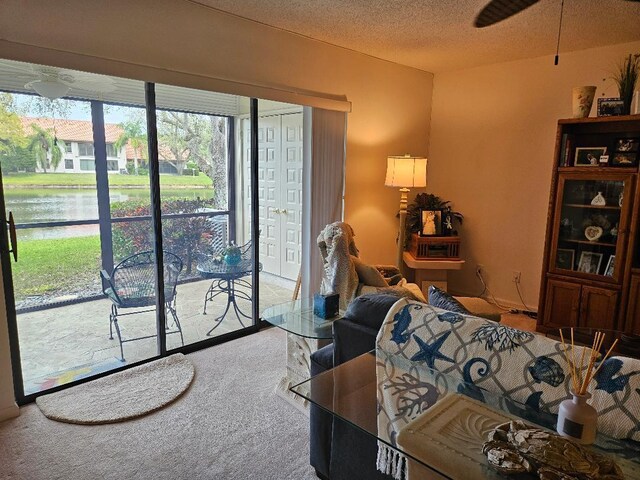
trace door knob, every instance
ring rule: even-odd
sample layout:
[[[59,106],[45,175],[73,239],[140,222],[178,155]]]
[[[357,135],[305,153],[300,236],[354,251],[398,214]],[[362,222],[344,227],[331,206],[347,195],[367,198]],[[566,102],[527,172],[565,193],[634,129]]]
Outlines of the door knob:
[[[279,208],[275,208],[274,211],[276,214],[280,214],[281,212]]]
[[[284,209],[280,212],[283,214],[287,214],[288,212],[288,210],[286,209]]]

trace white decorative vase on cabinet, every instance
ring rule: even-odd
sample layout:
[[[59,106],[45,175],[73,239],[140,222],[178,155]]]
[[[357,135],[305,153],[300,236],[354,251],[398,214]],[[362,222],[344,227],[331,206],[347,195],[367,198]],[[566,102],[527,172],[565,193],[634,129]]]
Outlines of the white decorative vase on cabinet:
[[[593,102],[596,90],[596,86],[584,86],[580,87],[574,87],[573,89],[572,104],[573,118],[585,118],[589,116]]]

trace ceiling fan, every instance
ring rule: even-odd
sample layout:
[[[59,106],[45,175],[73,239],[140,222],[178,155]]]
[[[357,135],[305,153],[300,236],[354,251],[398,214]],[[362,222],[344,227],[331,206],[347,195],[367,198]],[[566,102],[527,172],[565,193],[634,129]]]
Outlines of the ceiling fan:
[[[34,91],[43,97],[53,100],[66,96],[72,92],[81,97],[83,92],[94,94],[107,93],[115,90],[115,83],[113,79],[107,76],[99,75],[47,66],[36,65],[6,60],[0,60],[0,84],[5,85],[14,84],[17,88],[21,87]]]
[[[475,19],[474,26],[477,28],[483,28],[500,22],[518,13],[539,2],[541,0],[491,0],[480,12]],[[640,2],[640,0],[627,0],[625,1]]]

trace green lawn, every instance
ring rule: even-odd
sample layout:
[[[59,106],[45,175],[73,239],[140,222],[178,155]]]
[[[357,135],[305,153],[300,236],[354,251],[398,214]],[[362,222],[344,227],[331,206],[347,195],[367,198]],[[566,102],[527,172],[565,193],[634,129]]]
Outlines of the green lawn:
[[[55,292],[60,295],[93,283],[98,279],[101,266],[100,253],[100,236],[93,236],[43,240],[23,240],[18,243],[19,253],[18,262],[12,264],[14,287],[17,301],[31,295],[38,295]]]
[[[3,175],[3,184],[9,186],[57,186],[61,187],[76,186],[95,186],[96,182],[96,178],[94,173],[80,173],[76,174],[70,173],[8,173]],[[210,187],[213,181],[203,173],[197,176],[160,175],[160,185],[168,187]],[[109,184],[114,187],[123,186],[132,186],[149,187],[149,178],[145,176],[111,174],[109,177]]]

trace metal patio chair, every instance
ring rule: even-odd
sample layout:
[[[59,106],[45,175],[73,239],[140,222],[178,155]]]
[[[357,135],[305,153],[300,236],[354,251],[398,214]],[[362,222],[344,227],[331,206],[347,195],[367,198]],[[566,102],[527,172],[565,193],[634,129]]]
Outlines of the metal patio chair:
[[[110,339],[113,339],[113,329],[114,325],[120,343],[121,361],[125,361],[123,350],[123,343],[157,336],[158,334],[126,339],[122,339],[118,317],[154,311],[156,308],[123,313],[119,313],[120,309],[137,308],[155,306],[156,300],[155,255],[153,251],[147,251],[129,256],[121,261],[113,270],[110,276],[105,270],[100,271],[103,279],[103,292],[112,302],[110,318]],[[167,334],[179,332],[183,346],[184,342],[182,330],[176,311],[176,287],[178,278],[183,267],[183,262],[178,256],[168,251],[164,251],[164,291],[167,322]],[[169,314],[170,313],[177,330],[169,331]]]

